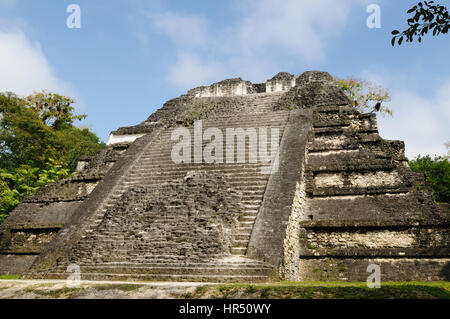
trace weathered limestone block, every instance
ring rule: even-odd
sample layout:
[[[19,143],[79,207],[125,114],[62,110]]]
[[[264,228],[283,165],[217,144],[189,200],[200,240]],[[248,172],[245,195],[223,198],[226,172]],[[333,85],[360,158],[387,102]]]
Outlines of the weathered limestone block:
[[[244,81],[240,78],[235,78],[233,79],[228,79],[211,85],[206,87],[205,86],[196,88],[189,91],[187,95],[191,95],[195,97],[213,97],[236,96],[245,95],[255,93],[255,90],[251,82],[247,81]]]
[[[333,256],[337,257],[354,256],[420,256],[438,256],[443,252],[445,257],[445,250],[448,249],[448,243],[450,239],[450,235],[444,227],[438,228],[429,227],[366,228],[362,227],[356,228],[328,228],[304,229],[301,231],[300,238],[302,250],[301,256]]]
[[[18,253],[40,253],[46,244],[50,242],[56,234],[59,229],[57,228],[55,229],[30,229],[14,229],[11,233],[11,242],[9,248],[11,252]]]
[[[379,265],[381,274],[381,286],[383,282],[392,281],[439,281],[443,280],[448,281],[450,278],[450,258],[435,259],[431,258],[353,258],[349,257],[344,259],[336,258],[306,259],[301,260],[299,266],[299,275],[298,280],[313,281],[354,281],[365,282],[371,273],[366,271],[369,265]]]
[[[280,72],[275,76],[271,79],[266,81],[266,88],[265,92],[267,93],[276,92],[288,91],[289,90],[296,85],[296,81],[295,76],[291,75],[290,73],[284,72]]]

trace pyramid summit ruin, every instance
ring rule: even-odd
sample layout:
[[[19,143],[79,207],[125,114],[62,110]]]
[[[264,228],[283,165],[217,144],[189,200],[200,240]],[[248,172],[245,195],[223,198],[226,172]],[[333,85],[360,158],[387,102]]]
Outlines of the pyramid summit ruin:
[[[80,158],[76,174],[68,179],[45,186],[18,206],[0,227],[0,274],[20,274],[25,278],[68,278],[70,265],[80,266],[82,280],[143,280],[241,282],[269,281],[278,279],[300,280],[366,281],[370,264],[380,266],[382,281],[424,280],[450,280],[449,242],[449,206],[435,204],[423,175],[411,171],[404,153],[404,142],[383,140],[378,133],[376,115],[358,113],[331,76],[326,72],[310,71],[296,77],[283,71],[263,84],[253,84],[240,78],[225,80],[206,87],[198,87],[170,101],[139,125],[121,128],[111,133],[107,148],[92,158]]]

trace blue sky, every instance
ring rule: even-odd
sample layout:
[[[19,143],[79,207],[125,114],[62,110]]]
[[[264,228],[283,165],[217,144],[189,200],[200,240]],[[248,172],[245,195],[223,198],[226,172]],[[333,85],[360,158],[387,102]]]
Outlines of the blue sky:
[[[404,28],[406,24],[406,11],[417,1],[315,0],[234,0],[224,1],[198,0],[192,1],[96,0],[0,0],[0,91],[10,90],[25,96],[35,90],[47,89],[72,96],[78,101],[77,110],[89,116],[81,125],[89,125],[105,142],[110,132],[122,126],[134,125],[144,120],[167,100],[185,93],[188,89],[232,77],[239,77],[259,84],[281,71],[299,74],[307,70],[318,69],[340,77],[354,76],[376,82],[390,89],[393,101],[388,104],[394,111],[394,118],[379,118],[379,131],[384,138],[405,140],[408,157],[420,154],[446,154],[444,143],[450,140],[450,66],[448,59],[450,51],[450,36],[426,37],[422,43],[406,43],[400,47],[390,47],[391,30]],[[81,7],[81,29],[70,29],[66,26],[67,6],[73,3]],[[378,4],[381,9],[381,29],[369,29],[365,23],[369,14],[365,11],[369,4]],[[440,0],[442,4],[450,5],[447,0]]]

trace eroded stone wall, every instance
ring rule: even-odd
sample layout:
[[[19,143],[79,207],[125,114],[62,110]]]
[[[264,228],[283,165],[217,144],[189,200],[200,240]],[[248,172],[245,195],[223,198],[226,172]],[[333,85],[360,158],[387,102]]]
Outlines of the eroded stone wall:
[[[240,78],[238,78],[225,80],[214,84],[210,86],[206,86],[196,88],[189,91],[187,95],[191,95],[195,97],[217,97],[234,96],[238,96],[256,93],[256,91],[252,83],[248,81],[244,81]]]
[[[321,74],[307,73],[297,79],[297,86],[276,105],[276,109],[314,107],[312,136],[307,148],[307,163],[305,175],[306,191],[305,205],[309,209],[300,222],[300,255],[296,277],[286,277],[293,280],[328,280],[365,281],[369,274],[365,271],[371,263],[379,264],[384,280],[448,280],[449,234],[449,210],[434,203],[422,174],[413,173],[409,168],[404,152],[404,143],[397,141],[388,141],[381,138],[378,133],[375,114],[361,114],[355,111],[329,76]]]
[[[296,85],[296,79],[293,75],[286,72],[280,72],[275,76],[271,79],[266,82],[266,87],[265,92],[267,93],[278,92],[288,91]]]
[[[87,235],[78,243],[69,259],[70,263],[84,264],[89,263],[98,264],[114,262],[134,262],[141,259],[162,256],[171,256],[179,261],[183,260],[191,262],[212,259],[217,256],[230,255],[232,233],[242,209],[240,202],[241,193],[235,192],[222,175],[193,172],[182,179],[163,184],[158,187],[133,187],[122,195],[117,204],[107,210],[101,221],[95,229],[91,229]],[[60,260],[58,264],[67,264],[66,260]]]

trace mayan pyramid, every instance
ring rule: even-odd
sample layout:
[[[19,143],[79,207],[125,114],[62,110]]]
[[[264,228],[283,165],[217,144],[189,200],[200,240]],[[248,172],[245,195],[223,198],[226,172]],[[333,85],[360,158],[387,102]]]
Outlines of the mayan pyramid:
[[[25,278],[67,278],[69,265],[79,265],[83,280],[146,280],[236,282],[254,282],[280,279],[301,280],[366,281],[368,265],[379,264],[383,281],[420,280],[450,280],[449,243],[449,206],[434,203],[424,175],[411,172],[404,154],[404,142],[383,140],[378,133],[376,115],[358,113],[328,73],[311,71],[297,77],[284,72],[260,85],[237,78],[194,89],[170,101],[139,125],[121,128],[111,133],[107,148],[94,157],[80,159],[75,176],[44,187],[17,207],[0,227],[0,274],[21,274]],[[177,134],[182,132],[184,141],[188,147],[177,149],[182,139]]]

